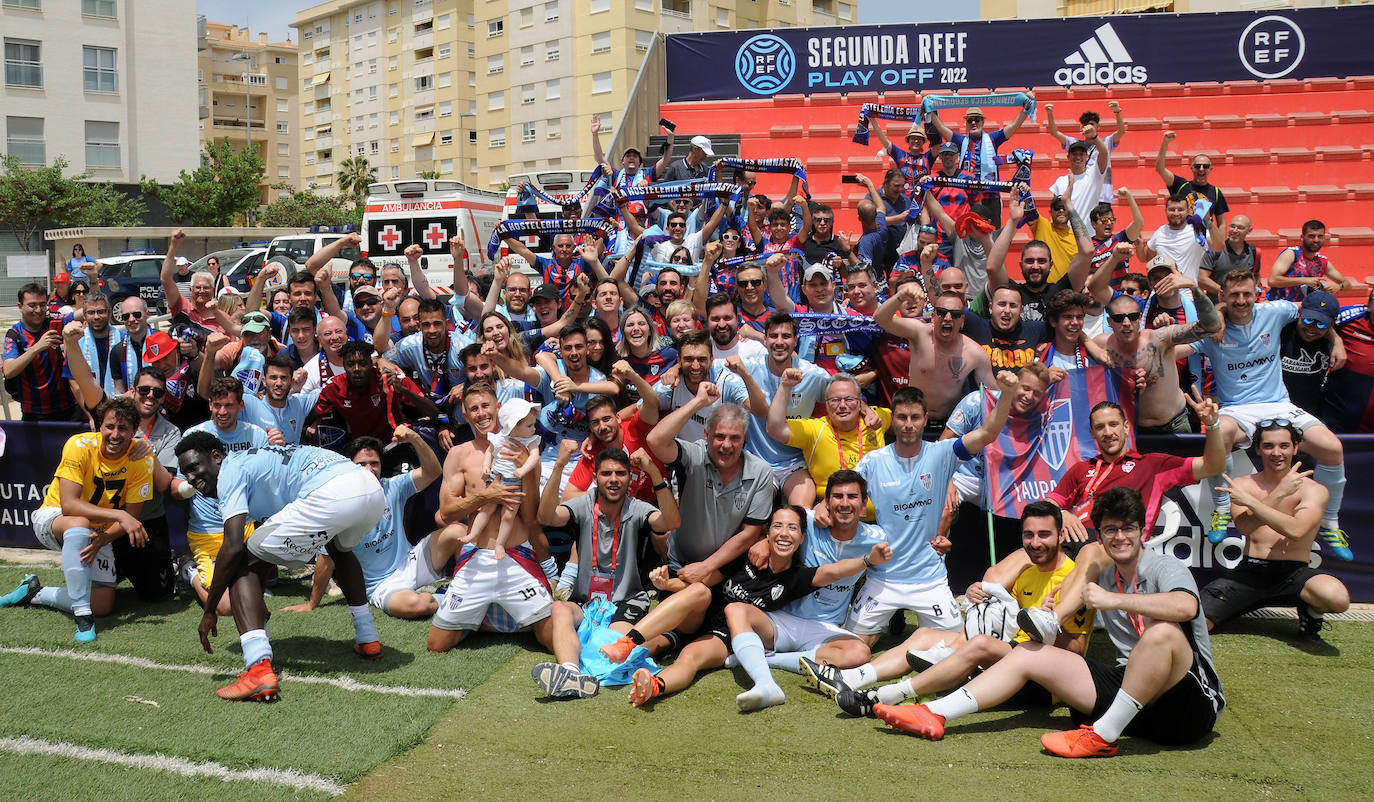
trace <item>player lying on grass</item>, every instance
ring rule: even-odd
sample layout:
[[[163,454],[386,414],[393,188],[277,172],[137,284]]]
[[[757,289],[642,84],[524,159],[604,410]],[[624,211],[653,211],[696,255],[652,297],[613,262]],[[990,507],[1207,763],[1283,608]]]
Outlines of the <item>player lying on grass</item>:
[[[1063,701],[1081,725],[1078,730],[1042,735],[1043,747],[1061,757],[1104,757],[1116,754],[1121,734],[1137,735],[1163,745],[1193,744],[1209,734],[1226,702],[1210,655],[1210,642],[1195,581],[1182,561],[1141,546],[1146,508],[1137,490],[1116,486],[1097,498],[1091,518],[1104,550],[1081,553],[1075,571],[1061,589],[1058,605],[1074,609],[1081,604],[1098,611],[1118,654],[1114,665],[1101,664],[1050,644],[1059,631],[1052,615],[1042,618],[1022,609],[1017,622],[1036,642],[1015,649],[972,681],[928,705],[875,705],[875,714],[894,727],[930,740],[942,739],[947,721],[999,705],[1033,681]]]
[[[237,681],[218,690],[216,695],[229,700],[276,701],[280,689],[271,664],[272,650],[265,627],[267,613],[261,588],[272,564],[295,569],[304,568],[323,546],[335,563],[334,576],[348,602],[355,630],[355,652],[366,659],[381,659],[382,651],[366,596],[361,566],[352,551],[378,523],[386,509],[386,499],[378,480],[369,470],[333,452],[310,446],[268,446],[226,455],[223,444],[207,432],[193,432],[179,443],[176,450],[181,472],[202,495],[218,499],[224,526],[224,539],[216,558],[214,574],[199,627],[200,642],[207,653],[213,653],[208,637],[217,635],[217,606],[222,594],[230,591],[246,669]],[[245,543],[244,530],[249,519],[261,522]]]
[[[970,675],[1001,660],[1031,638],[1017,629],[1010,643],[994,635],[965,630],[970,636],[922,627],[904,643],[873,660],[871,675],[879,681],[901,675],[911,668],[921,673],[899,682],[864,690],[861,669],[840,670],[837,682],[821,684],[820,689],[835,698],[842,709],[854,716],[872,716],[875,704],[897,704],[905,700],[953,688],[966,681]],[[982,582],[974,582],[967,590],[967,599],[976,605],[990,598],[983,585],[990,582],[1008,588],[1020,609],[1043,607],[1051,610],[1064,580],[1074,568],[1074,562],[1062,549],[1062,513],[1054,504],[1041,500],[1027,505],[1021,516],[1023,548],[987,570]],[[1092,615],[1082,610],[1055,639],[1055,646],[1082,655],[1092,626]],[[1051,705],[1050,696],[1032,682],[1016,700],[1028,706]],[[1022,555],[1029,557],[1030,565],[1023,568]]]
[[[849,558],[815,568],[793,560],[805,537],[806,510],[791,504],[774,509],[765,532],[770,551],[766,567],[757,568],[744,556],[727,568],[726,576],[709,576],[707,582],[687,584],[660,567],[650,575],[658,589],[674,593],[619,640],[603,648],[603,653],[614,662],[623,662],[636,645],[673,629],[705,633],[684,647],[676,661],[654,677],[645,668],[635,672],[629,701],[639,707],[654,697],[686,688],[701,670],[722,667],[731,649],[756,685],[736,697],[741,711],[751,711],[785,703],[785,694],[773,679],[764,652],[773,646],[774,628],[767,614],[828,584],[891,560],[891,547],[885,542],[875,543],[866,556]]]

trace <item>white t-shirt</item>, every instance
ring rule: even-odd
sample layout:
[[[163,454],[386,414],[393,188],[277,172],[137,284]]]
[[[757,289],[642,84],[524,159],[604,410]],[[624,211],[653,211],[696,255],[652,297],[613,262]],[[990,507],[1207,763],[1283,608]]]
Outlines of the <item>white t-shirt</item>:
[[[1110,155],[1119,147],[1115,132],[1104,140],[1109,154],[1107,169],[1104,174],[1104,182],[1101,190],[1100,201],[1114,204],[1114,195]],[[1090,146],[1088,151],[1089,155],[1088,168],[1090,170],[1097,168],[1098,152],[1096,146]],[[1063,147],[1065,151],[1072,143],[1083,140],[1076,137],[1068,136]]]
[[[685,236],[681,245],[672,244],[671,240],[662,242],[653,246],[650,252],[650,260],[667,263],[673,253],[680,247],[685,247],[691,252],[693,262],[701,262],[703,254],[703,248],[701,232],[695,232]]]
[[[735,345],[727,349],[721,347],[712,339],[713,360],[720,361],[734,355],[740,356],[742,360],[748,361],[753,358],[767,358],[767,347],[758,341],[737,336]]]
[[[1205,254],[1205,250],[1197,241],[1194,230],[1191,225],[1185,224],[1180,230],[1174,230],[1166,224],[1155,231],[1148,241],[1148,247],[1160,254],[1168,255],[1174,259],[1180,272],[1194,280],[1198,278],[1200,265]]]
[[[1083,173],[1074,176],[1074,184],[1071,202],[1072,206],[1086,225],[1090,212],[1099,204],[1105,176],[1090,164]],[[1060,196],[1067,185],[1068,175],[1066,174],[1057,179],[1050,187],[1051,196]]]
[[[342,374],[344,370],[342,364],[329,361],[326,375],[322,375],[320,353],[313,358],[306,361],[304,367],[307,373],[307,377],[300,391],[306,393],[318,391],[334,376]]]

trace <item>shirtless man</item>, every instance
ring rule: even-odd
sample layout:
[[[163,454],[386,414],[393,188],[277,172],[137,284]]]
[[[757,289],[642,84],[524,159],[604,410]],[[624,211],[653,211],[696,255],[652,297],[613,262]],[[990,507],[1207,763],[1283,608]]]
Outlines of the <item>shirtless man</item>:
[[[463,412],[474,433],[474,440],[452,448],[446,456],[438,517],[440,525],[461,525],[489,502],[512,506],[526,505],[512,534],[506,560],[495,561],[492,551],[498,534],[494,526],[480,533],[470,549],[459,554],[459,568],[432,622],[426,648],[438,652],[447,652],[481,624],[490,605],[500,606],[519,628],[529,627],[539,642],[554,653],[557,663],[570,671],[556,673],[559,683],[545,687],[551,696],[586,697],[595,695],[600,688],[594,679],[578,673],[579,644],[575,631],[554,629],[551,619],[553,598],[544,573],[525,543],[528,535],[542,530],[528,524],[538,492],[538,475],[532,471],[521,490],[487,484],[484,470],[491,445],[487,435],[496,429],[499,404],[491,385],[477,384],[466,387],[462,402]],[[525,455],[508,449],[506,457],[522,461]]]
[[[933,431],[936,439],[944,429],[946,420],[966,393],[966,379],[972,372],[980,384],[990,387],[997,386],[989,357],[981,346],[961,333],[966,310],[964,297],[955,292],[942,292],[934,299],[934,312],[931,322],[895,316],[904,299],[918,297],[921,291],[915,283],[901,284],[896,293],[879,307],[874,316],[874,321],[885,330],[910,342],[910,385],[921,388],[929,405],[928,433]]]
[[[1207,295],[1199,291],[1197,282],[1176,271],[1171,273],[1155,286],[1156,296],[1190,289],[1197,312],[1197,322],[1186,325],[1179,324],[1147,329],[1142,318],[1143,311],[1136,299],[1126,295],[1113,296],[1108,281],[1116,264],[1130,257],[1131,245],[1123,243],[1116,245],[1112,255],[1089,280],[1087,291],[1104,304],[1112,334],[1099,334],[1095,341],[1107,350],[1116,366],[1126,372],[1135,372],[1140,391],[1136,408],[1137,430],[1143,433],[1192,432],[1186,399],[1180,385],[1174,346],[1197,341],[1220,330],[1222,326],[1221,316]]]
[[[1312,471],[1300,471],[1294,462],[1301,436],[1288,422],[1266,421],[1257,428],[1255,451],[1262,469],[1257,473],[1228,480],[1234,525],[1246,537],[1245,554],[1240,564],[1205,587],[1201,596],[1209,630],[1251,609],[1266,605],[1295,603],[1297,609],[1300,635],[1306,639],[1319,639],[1323,623],[1322,614],[1344,612],[1350,605],[1349,591],[1336,577],[1309,567],[1309,559],[1329,492],[1310,478]]]

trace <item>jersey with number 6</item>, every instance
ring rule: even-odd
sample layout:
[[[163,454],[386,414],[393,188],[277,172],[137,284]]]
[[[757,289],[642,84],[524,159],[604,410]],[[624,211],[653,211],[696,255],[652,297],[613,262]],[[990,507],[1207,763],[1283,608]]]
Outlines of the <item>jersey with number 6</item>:
[[[81,485],[81,499],[106,509],[122,509],[126,504],[147,502],[152,496],[153,455],[134,462],[126,456],[111,460],[103,455],[102,438],[99,433],[87,432],[72,436],[64,445],[60,463],[43,503],[42,507],[61,507],[58,479],[65,479]],[[111,524],[97,524],[96,528],[103,529]]]

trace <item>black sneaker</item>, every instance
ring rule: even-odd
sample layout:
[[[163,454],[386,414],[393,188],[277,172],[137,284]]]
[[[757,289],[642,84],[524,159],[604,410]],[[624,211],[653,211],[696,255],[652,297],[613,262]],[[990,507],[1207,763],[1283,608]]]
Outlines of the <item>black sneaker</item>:
[[[817,690],[835,700],[842,690],[847,690],[848,686],[841,678],[839,670],[833,666],[820,664],[802,656],[799,660],[799,668],[805,685]]]
[[[842,710],[851,716],[875,718],[874,705],[878,704],[877,690],[874,688],[858,691],[845,687],[836,695],[836,701]]]
[[[35,574],[27,574],[14,589],[0,597],[0,607],[15,606],[27,607],[42,587],[40,582]]]
[[[1299,639],[1304,640],[1313,640],[1318,641],[1322,640],[1321,633],[1325,623],[1322,616],[1313,612],[1305,602],[1300,600],[1296,606],[1299,625]]]
[[[176,564],[175,573],[174,594],[180,598],[196,598],[192,582],[192,577],[196,567],[189,555],[183,555]]]

